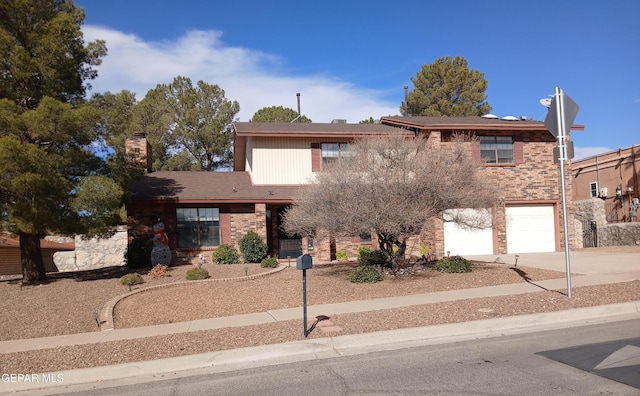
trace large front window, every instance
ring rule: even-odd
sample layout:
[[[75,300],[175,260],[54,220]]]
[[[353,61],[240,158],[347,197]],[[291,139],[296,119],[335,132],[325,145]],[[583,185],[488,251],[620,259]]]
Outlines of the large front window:
[[[494,164],[509,164],[514,163],[514,159],[513,140],[511,136],[480,136],[480,144],[481,156],[487,163]]]
[[[177,220],[177,248],[190,248],[213,247],[220,245],[220,220],[218,208],[176,208]]]
[[[322,155],[322,161],[324,165],[335,160],[341,156],[343,156],[347,153],[348,143],[321,143]]]

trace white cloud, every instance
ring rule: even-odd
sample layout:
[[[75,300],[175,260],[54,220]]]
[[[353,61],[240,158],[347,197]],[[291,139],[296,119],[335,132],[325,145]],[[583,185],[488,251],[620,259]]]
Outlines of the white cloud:
[[[339,117],[353,123],[372,117],[397,114],[400,105],[381,99],[382,92],[358,86],[348,82],[327,76],[310,75],[306,76],[288,76],[276,71],[287,61],[275,55],[252,49],[226,46],[221,40],[222,33],[218,31],[191,31],[173,41],[148,42],[133,34],[128,34],[107,28],[90,25],[84,25],[83,30],[86,42],[101,39],[107,42],[108,54],[98,68],[99,77],[92,81],[92,93],[109,91],[115,93],[124,89],[135,92],[138,99],[142,99],[147,92],[158,84],[171,82],[177,76],[189,77],[194,84],[199,80],[218,85],[225,90],[226,99],[238,101],[241,109],[239,115],[240,121],[248,121],[259,108],[271,106],[283,106],[297,109],[296,93],[301,93],[301,112],[315,122],[328,122]]]
[[[574,161],[587,158],[599,154],[603,154],[615,150],[610,148],[604,147],[574,147]]]

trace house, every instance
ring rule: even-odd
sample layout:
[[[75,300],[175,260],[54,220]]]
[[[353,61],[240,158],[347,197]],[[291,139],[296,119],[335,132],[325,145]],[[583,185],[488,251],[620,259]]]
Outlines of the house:
[[[17,236],[12,236],[8,234],[0,234],[0,276],[11,275],[22,275],[21,257],[19,239]],[[43,260],[46,272],[58,272],[58,269],[54,263],[53,257],[56,252],[74,251],[75,245],[73,242],[65,242],[63,243],[41,238],[40,242]]]
[[[486,177],[498,184],[502,192],[499,200],[491,210],[492,227],[485,230],[466,230],[447,222],[435,221],[429,234],[420,236],[419,242],[428,245],[434,254],[440,257],[446,254],[502,254],[561,250],[563,245],[560,177],[558,165],[553,161],[553,148],[558,144],[542,122],[523,119],[506,119],[475,117],[383,117],[377,124],[317,123],[262,123],[234,122],[234,159],[233,172],[150,172],[132,187],[132,199],[127,205],[131,238],[152,238],[151,221],[159,217],[164,221],[171,247],[178,257],[193,257],[203,251],[213,250],[221,243],[237,245],[240,238],[250,230],[258,232],[267,242],[270,255],[283,259],[307,252],[322,261],[335,259],[336,251],[345,250],[354,258],[358,245],[375,245],[367,235],[316,241],[303,236],[287,236],[281,229],[281,214],[297,197],[301,197],[316,172],[321,172],[323,163],[336,156],[341,148],[358,137],[397,133],[413,136],[423,134],[436,143],[445,147],[454,133],[472,134],[480,138],[472,147],[477,154],[488,160],[482,171]],[[148,147],[142,135],[126,142],[129,147],[143,158],[148,158]],[[570,169],[566,168],[568,183],[568,215],[571,225],[573,220]],[[409,247],[416,254],[420,244],[414,244]],[[571,228],[568,240],[572,243],[574,236]],[[583,125],[572,127],[581,131]]]
[[[634,144],[633,146],[600,154],[573,162],[573,175],[574,192],[573,199],[577,201],[592,198],[601,198],[604,202],[606,221],[610,223],[627,222],[639,222],[637,212],[640,205],[639,199],[640,183],[640,146]]]

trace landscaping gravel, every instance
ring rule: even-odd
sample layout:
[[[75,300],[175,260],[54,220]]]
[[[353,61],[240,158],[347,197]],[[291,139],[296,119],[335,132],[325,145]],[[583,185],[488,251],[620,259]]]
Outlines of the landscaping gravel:
[[[302,306],[301,272],[292,267],[276,273],[250,280],[219,280],[272,271],[255,264],[218,265],[204,264],[214,280],[190,282],[136,293],[120,301],[115,307],[115,328],[150,325]],[[3,372],[23,373],[56,372],[63,370],[161,358],[304,339],[300,321],[296,320],[236,328],[229,328],[86,345],[64,347],[0,355],[0,366]],[[0,340],[19,339],[86,332],[99,331],[92,313],[98,311],[110,300],[130,291],[118,281],[126,267],[79,274],[57,274],[45,285],[20,287],[18,280],[0,281],[0,308],[3,317],[0,323]],[[332,316],[331,321],[342,329],[337,335],[353,334],[558,310],[640,300],[640,280],[615,284],[573,288],[570,301],[560,290],[412,306],[405,308]],[[532,282],[563,277],[565,273],[518,266],[517,272],[509,264],[475,263],[472,273],[458,274],[443,274],[433,270],[426,270],[407,277],[386,276],[384,281],[374,284],[353,284],[347,279],[354,263],[335,263],[315,266],[307,274],[308,305],[313,305],[511,283],[525,282],[522,271]],[[145,284],[133,286],[139,290],[154,285],[182,282],[188,266],[170,267],[170,277],[154,279],[142,271]],[[327,337],[320,331],[314,331],[308,338]]]

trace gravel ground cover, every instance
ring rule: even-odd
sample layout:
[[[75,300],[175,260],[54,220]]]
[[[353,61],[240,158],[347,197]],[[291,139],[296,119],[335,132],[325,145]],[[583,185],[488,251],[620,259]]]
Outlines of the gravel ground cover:
[[[137,293],[122,300],[115,306],[115,328],[140,326],[301,306],[301,274],[293,265],[282,272],[247,281],[200,281]],[[65,347],[0,355],[0,366],[3,372],[48,372],[161,358],[304,339],[300,321],[287,321],[239,328],[230,328],[87,345]],[[119,277],[128,271],[123,268],[79,274],[59,274],[46,284],[21,288],[16,280],[0,281],[0,308],[2,315],[0,326],[0,340],[18,339],[85,332],[98,330],[92,312],[97,311],[110,299],[128,292],[128,288],[119,284]],[[620,302],[640,300],[640,280],[615,284],[573,288],[573,298],[569,301],[563,290],[545,291],[515,296],[493,297],[415,306],[405,308],[332,316],[331,321],[344,330],[334,335],[343,335],[567,309]],[[523,273],[533,281],[564,277],[564,273],[517,266],[518,271],[506,264],[474,263],[474,271],[468,274],[443,274],[429,270],[410,277],[386,277],[383,282],[375,284],[351,284],[347,278],[354,263],[335,263],[315,266],[307,274],[307,289],[310,305],[511,283],[525,282]],[[221,266],[205,264],[214,279],[236,278],[245,275],[244,265]],[[189,266],[171,267],[171,277],[154,279],[141,272],[147,283],[133,287],[139,288],[184,280],[184,274]],[[249,275],[271,270],[248,264]],[[317,329],[308,338],[328,336]]]

